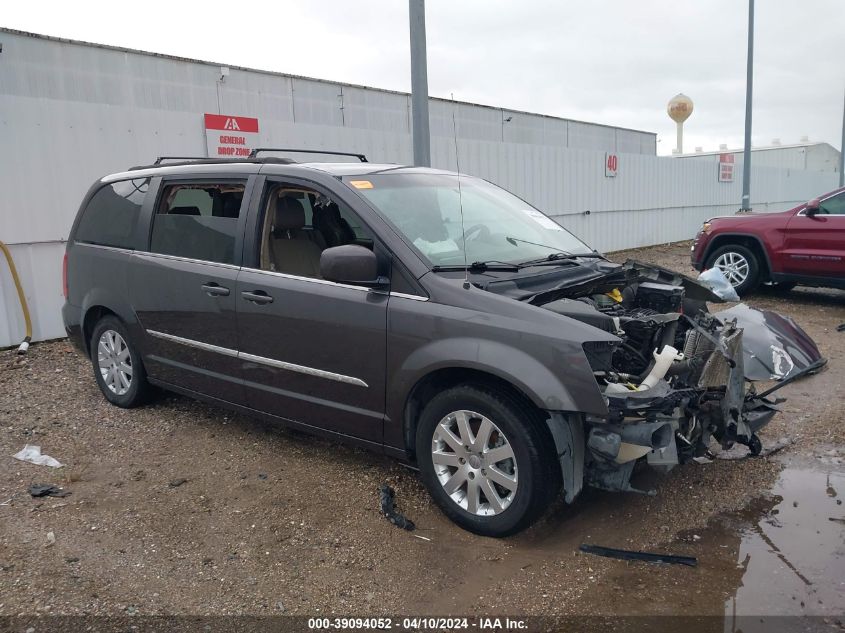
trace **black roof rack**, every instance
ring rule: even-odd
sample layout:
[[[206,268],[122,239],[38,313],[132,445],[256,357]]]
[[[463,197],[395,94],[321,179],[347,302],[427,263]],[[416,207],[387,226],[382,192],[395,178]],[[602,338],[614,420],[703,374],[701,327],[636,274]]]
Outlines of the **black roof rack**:
[[[149,165],[141,165],[130,167],[129,171],[148,169],[163,166],[161,161],[166,161],[173,160],[178,161],[167,165],[172,167],[199,164],[206,164],[210,165],[219,164],[245,163],[282,164],[292,164],[296,162],[292,159],[280,157],[242,158],[223,158],[189,157],[163,156],[165,157],[158,157],[154,163]]]
[[[308,149],[276,148],[256,148],[251,151],[249,158],[256,158],[259,152],[281,152],[298,153],[321,154],[329,155],[348,156],[358,158],[360,162],[364,163],[369,162],[364,154],[349,152]]]
[[[169,161],[173,160],[182,161],[191,161],[208,160],[208,157],[188,156],[158,156],[153,165],[159,166],[163,161]]]

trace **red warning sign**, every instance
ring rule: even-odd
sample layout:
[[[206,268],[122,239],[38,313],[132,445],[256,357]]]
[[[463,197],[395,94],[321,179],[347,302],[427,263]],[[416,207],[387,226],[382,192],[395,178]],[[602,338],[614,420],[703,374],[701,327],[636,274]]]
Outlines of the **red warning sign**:
[[[206,113],[204,117],[207,143],[207,155],[212,158],[245,158],[258,145],[259,119],[250,117],[212,114]]]

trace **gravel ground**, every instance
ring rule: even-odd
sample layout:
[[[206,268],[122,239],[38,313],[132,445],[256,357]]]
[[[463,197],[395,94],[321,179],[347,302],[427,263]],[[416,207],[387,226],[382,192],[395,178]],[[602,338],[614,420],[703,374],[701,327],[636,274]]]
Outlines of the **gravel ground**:
[[[494,540],[465,533],[447,521],[430,501],[415,473],[383,457],[280,429],[172,394],[144,408],[128,411],[107,405],[96,387],[89,363],[64,340],[34,345],[24,358],[0,351],[0,616],[42,614],[339,614],[590,614],[619,612],[618,603],[595,600],[599,590],[618,591],[622,585],[637,588],[648,601],[648,589],[665,583],[696,582],[694,571],[656,568],[620,576],[620,562],[580,554],[576,549],[582,541],[632,549],[688,541],[687,534],[718,516],[741,509],[770,490],[782,465],[773,459],[726,461],[675,469],[670,475],[645,482],[658,488],[657,497],[587,491],[572,508],[558,503],[538,525],[514,538]],[[784,388],[785,410],[763,433],[764,446],[786,436],[796,442],[783,452],[813,460],[844,444],[840,409],[843,386],[845,335],[834,330],[845,318],[845,292],[801,288],[781,296],[759,294],[748,302],[791,315],[813,336],[831,362],[827,371]],[[688,273],[688,243],[614,254],[618,261],[630,256]],[[378,513],[378,486],[385,481],[396,489],[398,505],[420,528],[412,534],[395,528]],[[66,465],[59,470],[22,463],[9,457],[30,442]],[[711,599],[696,602],[695,612],[722,614],[724,598],[742,581],[728,574]],[[26,488],[33,483],[57,483],[73,493],[65,498],[30,499]],[[696,543],[682,546],[694,553]]]

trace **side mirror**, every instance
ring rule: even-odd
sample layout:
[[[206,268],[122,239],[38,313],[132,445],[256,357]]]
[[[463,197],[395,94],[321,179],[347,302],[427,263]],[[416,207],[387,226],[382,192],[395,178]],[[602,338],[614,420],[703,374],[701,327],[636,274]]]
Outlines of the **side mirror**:
[[[378,287],[385,286],[390,282],[387,278],[378,276],[378,265],[377,258],[374,252],[360,245],[344,245],[325,249],[322,253],[320,259],[320,272],[323,279],[334,282],[371,287]]]
[[[820,206],[820,202],[819,198],[815,198],[810,200],[806,204],[805,209],[807,217],[812,217],[818,213]]]

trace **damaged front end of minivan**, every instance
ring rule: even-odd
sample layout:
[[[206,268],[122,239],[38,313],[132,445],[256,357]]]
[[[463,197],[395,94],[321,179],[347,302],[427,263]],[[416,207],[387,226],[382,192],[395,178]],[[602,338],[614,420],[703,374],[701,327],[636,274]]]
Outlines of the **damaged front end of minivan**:
[[[712,439],[727,451],[735,444],[747,445],[750,455],[758,455],[763,447],[757,434],[774,416],[782,400],[770,396],[784,384],[819,369],[825,362],[811,338],[789,318],[739,305],[723,313],[709,314],[705,303],[721,301],[699,282],[664,269],[632,261],[620,266],[609,264],[600,275],[572,286],[548,288],[520,299],[615,335],[619,340],[609,343],[584,343],[584,350],[607,406],[607,416],[584,415],[579,426],[583,438],[563,437],[558,429],[555,436],[564,473],[566,500],[571,501],[584,484],[605,490],[643,492],[630,485],[635,465],[642,462],[663,471],[692,460],[709,458]],[[754,381],[777,380],[774,386],[759,393]]]

